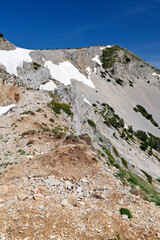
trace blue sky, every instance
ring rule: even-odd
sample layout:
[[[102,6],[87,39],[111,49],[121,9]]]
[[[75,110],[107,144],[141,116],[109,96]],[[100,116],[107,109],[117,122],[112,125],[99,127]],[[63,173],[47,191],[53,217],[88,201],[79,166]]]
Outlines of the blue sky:
[[[31,0],[22,0],[20,1],[6,0],[1,2],[0,26],[0,30],[8,40],[18,46],[31,49],[44,48],[73,48],[94,45],[113,44],[117,44],[134,52],[147,61],[160,69],[160,0],[104,0]]]

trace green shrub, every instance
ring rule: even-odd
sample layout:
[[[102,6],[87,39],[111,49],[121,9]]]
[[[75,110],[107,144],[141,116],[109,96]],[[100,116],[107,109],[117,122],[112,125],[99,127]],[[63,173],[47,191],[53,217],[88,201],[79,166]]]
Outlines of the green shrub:
[[[124,81],[120,79],[115,79],[116,83],[122,86],[122,85]]]
[[[35,62],[33,62],[33,67],[36,71],[41,65]]]
[[[1,32],[0,34],[0,38],[3,38],[3,34]]]
[[[119,210],[122,216],[124,214],[128,216],[128,218],[132,218],[133,217],[131,213],[128,209],[124,208],[122,208]]]
[[[159,126],[157,122],[153,119],[152,114],[149,114],[144,107],[140,105],[136,105],[136,108],[133,109],[137,112],[139,112],[148,120],[156,127],[158,127]]]
[[[129,86],[133,87],[133,82],[129,80]]]
[[[51,108],[52,108],[52,109],[56,114],[60,114],[62,109],[67,115],[72,116],[73,114],[73,112],[71,110],[71,106],[67,105],[69,104],[56,102],[53,100],[47,105]]]
[[[140,146],[141,150],[145,151],[148,147],[148,143],[147,142],[143,142],[143,144],[142,142]]]
[[[91,127],[96,128],[96,125],[92,120],[88,119],[88,123]]]

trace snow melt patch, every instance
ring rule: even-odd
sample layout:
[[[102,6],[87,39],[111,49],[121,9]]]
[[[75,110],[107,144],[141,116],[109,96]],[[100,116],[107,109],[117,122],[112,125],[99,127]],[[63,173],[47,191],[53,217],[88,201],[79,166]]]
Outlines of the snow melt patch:
[[[29,50],[20,48],[16,48],[16,49],[8,51],[2,50],[0,50],[0,64],[4,65],[5,66],[8,73],[13,74],[17,76],[18,76],[17,71],[17,67],[22,67],[23,65],[23,61],[28,62],[32,62],[32,59],[29,54],[32,50]]]
[[[1,107],[0,108],[0,116],[1,116],[7,113],[13,108],[17,105],[14,104],[12,104],[7,106]]]
[[[84,97],[84,101],[91,106],[92,106],[90,102],[85,98]]]
[[[160,77],[160,75],[159,75],[156,73],[152,73],[153,76],[157,76]]]
[[[40,88],[38,89],[45,91],[54,91],[55,87],[56,88],[58,87],[53,83],[54,82],[50,80],[50,81],[44,84],[40,85]]]
[[[98,55],[96,55],[93,59],[92,57],[92,61],[94,61],[98,63],[100,66],[101,64],[101,62]]]
[[[83,74],[79,72],[79,71],[71,62],[67,61],[62,62],[58,65],[50,61],[46,61],[45,63],[45,67],[47,67],[50,71],[51,77],[57,80],[66,86],[71,84],[71,79],[74,79],[83,83],[89,86],[90,87],[95,88],[95,87],[90,78],[87,79]]]

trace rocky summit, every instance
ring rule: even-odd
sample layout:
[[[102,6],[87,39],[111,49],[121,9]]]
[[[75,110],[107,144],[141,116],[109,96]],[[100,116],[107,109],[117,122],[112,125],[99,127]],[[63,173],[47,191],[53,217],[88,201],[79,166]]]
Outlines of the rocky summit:
[[[48,240],[52,239],[61,240],[77,239],[86,240],[156,240],[160,239],[160,120],[159,113],[160,91],[160,71],[146,62],[130,51],[117,45],[107,45],[86,47],[77,49],[56,49],[32,50],[16,47],[1,35],[0,40],[0,239],[7,240]]]

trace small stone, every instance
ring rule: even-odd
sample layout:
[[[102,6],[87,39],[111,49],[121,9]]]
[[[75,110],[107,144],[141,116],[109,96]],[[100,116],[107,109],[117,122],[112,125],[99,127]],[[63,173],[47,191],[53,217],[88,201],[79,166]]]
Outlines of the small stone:
[[[4,202],[6,201],[4,199],[0,199],[0,204]]]
[[[0,193],[4,193],[4,194],[8,193],[15,192],[16,188],[11,186],[4,185],[0,185]]]
[[[65,187],[69,190],[71,190],[73,188],[73,184],[69,181],[66,181],[65,183]]]
[[[88,183],[88,180],[84,178],[83,177],[81,181],[84,183]]]
[[[44,208],[44,205],[40,205],[39,207],[39,211],[44,210],[45,206]]]
[[[122,217],[123,218],[121,219],[128,220],[128,216],[126,214],[122,214],[121,218]]]
[[[107,211],[108,216],[112,217],[111,216],[113,215],[112,211],[108,210]]]
[[[61,181],[57,179],[53,181],[53,185],[58,187],[59,186],[61,185]]]
[[[26,177],[21,177],[21,180],[25,181],[24,182],[28,181],[28,178]]]
[[[42,191],[43,191],[41,187],[36,187],[38,188],[34,189],[34,193],[37,194],[42,193]]]
[[[36,200],[43,200],[44,196],[43,195],[39,193],[40,194],[34,194],[33,198]]]
[[[76,190],[77,193],[81,193],[82,192],[82,188],[80,187],[79,186]]]
[[[120,205],[123,204],[124,200],[123,202],[123,199],[120,199],[118,202]]]
[[[63,207],[67,207],[68,205],[68,201],[65,199],[63,199],[61,203],[61,204]]]
[[[27,195],[26,195],[22,193],[23,194],[18,195],[18,199],[20,200],[24,200],[23,201],[27,199],[28,198]]]

